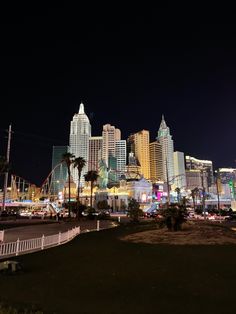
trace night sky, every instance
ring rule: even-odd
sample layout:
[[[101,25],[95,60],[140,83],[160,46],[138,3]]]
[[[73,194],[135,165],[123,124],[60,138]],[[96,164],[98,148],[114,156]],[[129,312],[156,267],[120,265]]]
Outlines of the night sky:
[[[84,103],[86,112],[90,119],[93,136],[101,135],[102,125],[109,123],[121,129],[122,139],[126,139],[129,134],[144,129],[150,130],[150,141],[155,139],[163,113],[173,136],[175,150],[182,151],[197,158],[212,160],[214,167],[235,167],[236,153],[235,148],[236,58],[236,28],[234,24],[222,24],[218,22],[205,24],[199,19],[194,21],[174,18],[163,8],[142,10],[142,8],[126,11],[111,9],[109,14],[102,10],[67,7],[24,7],[21,6],[6,9],[1,19],[0,75],[1,79],[0,92],[1,109],[0,118],[0,155],[5,155],[7,143],[5,130],[11,122],[13,130],[10,159],[12,166],[12,172],[40,186],[51,170],[52,145],[68,145],[69,139],[70,122],[74,114],[78,112],[80,101]]]

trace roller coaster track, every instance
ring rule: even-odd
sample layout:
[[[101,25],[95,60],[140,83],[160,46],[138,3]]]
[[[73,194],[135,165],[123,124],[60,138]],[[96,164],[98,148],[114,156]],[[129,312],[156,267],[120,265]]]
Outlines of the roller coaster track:
[[[41,196],[49,197],[52,196],[56,196],[56,194],[54,190],[53,185],[57,183],[64,187],[66,180],[65,175],[63,178],[62,172],[63,162],[60,162],[54,167],[43,182],[40,188],[41,194]],[[126,171],[122,171],[111,169],[109,169],[109,180],[111,184],[117,184],[117,178],[122,174],[126,175],[125,176],[125,177],[137,179],[140,178],[140,174],[138,170],[134,171],[132,167],[132,170],[129,170],[129,166]],[[89,169],[98,171],[98,165],[94,163],[91,163]],[[59,173],[61,174],[59,180],[54,180],[55,175],[55,171],[59,169],[57,168],[60,168]],[[112,175],[114,175],[114,178],[112,178]]]

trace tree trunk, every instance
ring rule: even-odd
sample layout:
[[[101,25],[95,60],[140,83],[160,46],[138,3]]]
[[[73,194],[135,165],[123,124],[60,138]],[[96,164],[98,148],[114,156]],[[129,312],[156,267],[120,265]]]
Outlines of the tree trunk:
[[[195,212],[195,206],[196,208],[195,201],[195,197],[192,197],[193,201],[193,206]]]
[[[78,178],[78,186],[77,197],[77,201],[79,205],[80,197],[80,184],[81,178],[81,174],[79,171]]]
[[[80,199],[80,186],[81,174],[79,171],[78,176],[78,183],[77,198],[77,219],[79,219],[79,215],[80,215],[79,211]]]

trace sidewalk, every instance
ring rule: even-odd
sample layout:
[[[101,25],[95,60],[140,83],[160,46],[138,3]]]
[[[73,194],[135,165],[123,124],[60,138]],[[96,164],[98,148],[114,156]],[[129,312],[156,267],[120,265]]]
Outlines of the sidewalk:
[[[42,235],[46,236],[56,234],[60,232],[64,232],[73,228],[80,225],[81,231],[88,229],[90,230],[97,229],[97,220],[92,220],[90,221],[83,221],[63,222],[45,224],[41,224],[17,227],[4,230],[4,242],[13,242],[17,241],[17,239],[21,240],[37,238],[42,237]],[[112,221],[106,220],[99,221],[100,229],[112,227]]]

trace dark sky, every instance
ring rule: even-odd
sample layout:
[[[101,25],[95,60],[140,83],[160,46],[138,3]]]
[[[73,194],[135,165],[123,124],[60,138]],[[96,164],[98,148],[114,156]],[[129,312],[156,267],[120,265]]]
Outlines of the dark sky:
[[[107,12],[101,8],[64,7],[25,7],[21,5],[7,8],[2,12],[1,23],[0,75],[1,79],[0,92],[1,109],[0,118],[0,155],[6,154],[6,130],[11,122],[14,133],[12,139],[10,156],[13,172],[40,186],[50,172],[52,149],[52,145],[68,145],[70,122],[79,107],[79,103],[83,101],[86,112],[91,119],[92,135],[100,135],[103,124],[110,123],[121,129],[123,140],[131,133],[144,129],[150,130],[151,141],[155,139],[163,113],[173,136],[175,149],[198,158],[212,160],[215,167],[235,167],[236,59],[236,27],[232,23],[224,24],[218,21],[205,23],[199,18],[185,20],[178,16],[170,15],[166,8],[129,8],[129,10],[119,10],[114,7]]]

